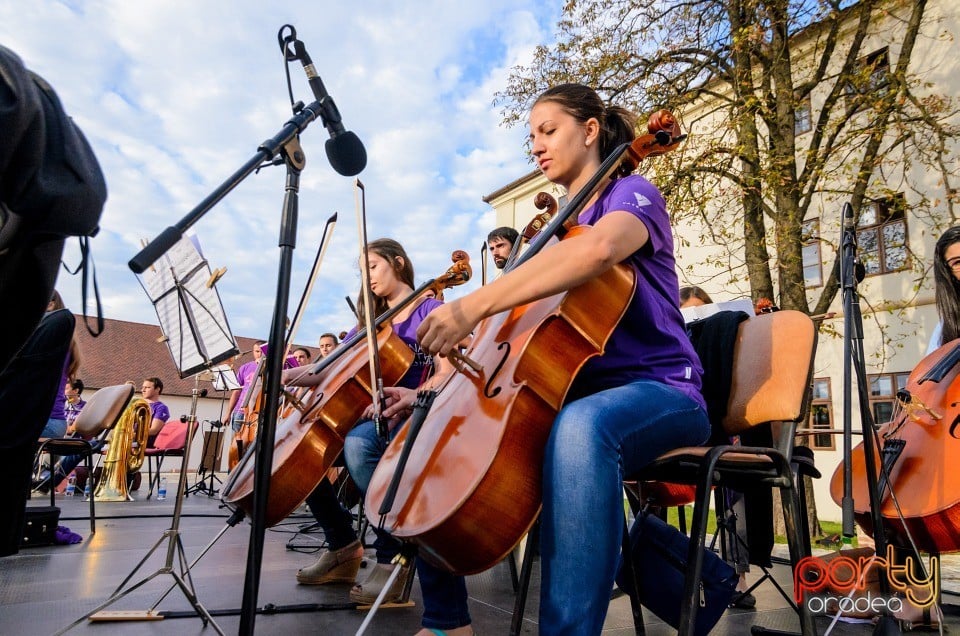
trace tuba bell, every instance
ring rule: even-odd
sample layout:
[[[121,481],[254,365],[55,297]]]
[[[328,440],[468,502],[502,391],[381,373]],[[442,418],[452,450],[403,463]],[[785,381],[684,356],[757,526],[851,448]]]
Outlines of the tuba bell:
[[[96,501],[125,501],[132,500],[128,492],[127,483],[129,474],[140,470],[145,457],[145,453],[152,416],[149,403],[141,397],[129,403],[113,430],[101,478],[94,496]]]

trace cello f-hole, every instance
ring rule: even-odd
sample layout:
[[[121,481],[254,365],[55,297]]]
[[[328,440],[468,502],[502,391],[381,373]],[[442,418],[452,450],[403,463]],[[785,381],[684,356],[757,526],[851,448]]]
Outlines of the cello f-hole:
[[[491,385],[505,364],[510,355],[511,349],[510,341],[504,341],[496,348],[504,353],[494,370],[484,388],[484,394],[486,397],[491,399],[500,393],[501,389],[500,387],[496,387],[491,392]]]
[[[958,414],[951,425],[949,431],[949,435],[953,438],[960,439],[957,434],[957,427],[960,426],[960,414]]]

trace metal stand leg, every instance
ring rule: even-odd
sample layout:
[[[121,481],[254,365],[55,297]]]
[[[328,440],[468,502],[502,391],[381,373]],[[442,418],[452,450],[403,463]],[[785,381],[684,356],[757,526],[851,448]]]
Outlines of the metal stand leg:
[[[196,427],[196,411],[199,394],[199,376],[195,376],[195,386],[193,391],[187,442],[178,486],[176,502],[171,527],[167,529],[143,558],[106,601],[55,634],[55,636],[65,633],[86,619],[96,620],[96,614],[161,574],[169,574],[200,617],[204,625],[210,624],[217,633],[223,636],[223,632],[209,613],[198,600],[181,540],[179,527],[183,500],[186,490],[187,469],[189,454],[189,442],[193,437]],[[166,562],[156,571],[127,588],[128,583],[155,551],[166,542],[167,547]],[[152,608],[144,612],[114,614],[109,616],[110,620],[126,619],[133,620],[156,620],[163,616],[154,611],[159,602]],[[180,570],[174,568],[175,556]]]

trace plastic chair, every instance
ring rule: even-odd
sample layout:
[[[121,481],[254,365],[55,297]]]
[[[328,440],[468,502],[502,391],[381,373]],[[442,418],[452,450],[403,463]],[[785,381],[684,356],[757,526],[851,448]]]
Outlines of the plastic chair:
[[[55,472],[56,456],[82,455],[88,471],[88,481],[93,479],[92,456],[99,451],[99,445],[95,445],[94,441],[100,441],[116,425],[133,394],[135,388],[128,384],[100,388],[87,402],[74,423],[77,433],[87,438],[51,438],[41,441],[38,450],[38,454],[46,453],[50,454],[51,477],[50,492],[51,506],[55,505],[56,488],[53,483],[53,476]],[[90,510],[90,531],[95,534],[95,497],[91,496],[89,500]]]
[[[723,445],[710,447],[691,447],[676,449],[663,455],[631,478],[637,479],[696,484],[696,496],[687,562],[687,573],[678,633],[685,636],[694,634],[710,495],[714,486],[728,486],[735,489],[763,485],[780,489],[791,561],[793,565],[809,554],[810,546],[804,535],[796,478],[792,465],[795,433],[798,423],[804,420],[808,404],[809,386],[816,346],[816,330],[810,317],[798,311],[781,311],[750,318],[740,324],[735,345],[730,393],[722,425],[727,436],[737,435],[753,427],[770,424],[773,437],[773,447]],[[812,636],[816,633],[813,617],[801,602],[798,608],[802,635]]]
[[[184,422],[174,421],[165,424],[155,439],[153,447],[148,448],[144,451],[148,466],[149,489],[146,498],[150,499],[160,480],[160,472],[164,458],[170,456],[184,457],[187,442],[188,424]],[[154,460],[156,464],[154,471]]]

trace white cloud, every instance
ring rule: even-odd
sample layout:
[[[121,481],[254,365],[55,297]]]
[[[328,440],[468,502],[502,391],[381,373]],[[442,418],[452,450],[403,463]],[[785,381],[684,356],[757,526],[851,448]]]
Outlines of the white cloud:
[[[138,249],[140,237],[151,238],[180,219],[257,152],[260,143],[276,134],[290,117],[283,63],[276,36],[282,24],[293,23],[345,122],[364,142],[370,161],[360,177],[366,185],[369,237],[394,236],[408,248],[420,281],[446,270],[452,250],[466,249],[475,257],[494,216],[480,198],[528,171],[522,129],[504,130],[492,101],[514,64],[528,63],[534,47],[548,38],[562,3],[512,0],[462,4],[437,0],[413,5],[383,1],[360,3],[154,0],[69,3],[40,0],[0,5],[0,42],[17,52],[29,67],[49,80],[94,147],[108,181],[109,197],[100,234],[92,243],[107,317],[156,323],[154,309],[125,264]],[[249,177],[194,226],[212,266],[229,268],[218,288],[235,334],[260,337],[269,330],[279,255],[277,244],[284,179],[283,167],[272,167]],[[351,319],[343,296],[356,294],[357,279],[353,181],[332,172],[323,150],[327,135],[317,121],[302,136],[307,165],[301,179],[299,226],[290,312],[294,310],[327,218],[336,210],[340,219],[297,340],[311,343],[323,332],[348,328]],[[71,309],[80,312],[79,280],[62,274],[57,284]],[[289,67],[295,99],[314,101],[298,61]]]

